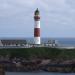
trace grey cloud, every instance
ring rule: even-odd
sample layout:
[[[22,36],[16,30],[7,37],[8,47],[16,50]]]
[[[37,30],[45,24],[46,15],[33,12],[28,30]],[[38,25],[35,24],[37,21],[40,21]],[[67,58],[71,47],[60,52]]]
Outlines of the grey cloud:
[[[75,8],[75,0],[66,0],[66,2],[71,8]]]
[[[4,1],[0,1],[0,16],[9,16],[20,12],[26,10],[26,11],[31,8],[31,7],[34,3],[36,1],[32,0],[33,1],[27,0],[28,1],[24,0],[8,0]]]
[[[42,32],[42,36],[46,36],[44,35],[51,36],[62,36],[63,33],[63,36],[69,36],[69,35],[73,36],[74,36],[73,34],[71,35],[71,33],[70,34],[66,34],[70,32],[70,31],[72,32],[72,29],[74,32],[75,25],[74,27],[75,23],[74,21],[75,19],[75,10],[74,6],[75,2],[74,0],[9,0],[3,1],[5,0],[0,0],[0,27],[1,25],[0,30],[0,34],[4,34],[1,36],[3,36],[8,33],[8,36],[23,36],[27,35],[28,36],[32,36],[33,32],[34,22],[33,16],[34,14],[34,10],[38,7],[40,11],[41,15],[41,27],[43,34]],[[44,30],[48,29],[47,30],[47,31]],[[29,27],[29,32],[28,30]],[[10,32],[8,31],[11,30]],[[48,34],[49,33],[51,34]],[[10,35],[11,34],[13,35]],[[58,35],[59,34],[61,35]]]

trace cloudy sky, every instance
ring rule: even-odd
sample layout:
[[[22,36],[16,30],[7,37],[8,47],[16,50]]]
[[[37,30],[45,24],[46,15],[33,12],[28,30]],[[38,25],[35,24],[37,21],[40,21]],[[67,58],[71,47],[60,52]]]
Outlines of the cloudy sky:
[[[34,11],[37,9],[35,8],[39,8],[40,12],[41,20],[41,37],[75,37],[75,0],[0,0],[0,38],[5,37],[33,37],[34,27],[34,21],[33,17],[34,15]]]

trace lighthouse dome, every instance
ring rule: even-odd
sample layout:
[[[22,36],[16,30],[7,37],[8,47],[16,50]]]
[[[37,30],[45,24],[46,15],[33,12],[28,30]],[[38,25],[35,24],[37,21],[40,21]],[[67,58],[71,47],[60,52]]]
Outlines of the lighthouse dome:
[[[35,12],[35,15],[39,15],[39,12],[38,7]]]

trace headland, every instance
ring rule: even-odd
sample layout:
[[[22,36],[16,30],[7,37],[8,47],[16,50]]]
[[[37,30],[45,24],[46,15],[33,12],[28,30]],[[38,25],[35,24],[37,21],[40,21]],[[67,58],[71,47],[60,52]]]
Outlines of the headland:
[[[11,71],[15,72],[13,71],[18,72],[16,71],[20,72],[24,72],[28,71],[26,72],[33,71],[42,71],[57,72],[75,72],[75,49],[61,49],[55,48],[41,47],[38,47],[34,48],[12,48],[0,49],[0,64],[3,64],[5,68],[6,71]]]

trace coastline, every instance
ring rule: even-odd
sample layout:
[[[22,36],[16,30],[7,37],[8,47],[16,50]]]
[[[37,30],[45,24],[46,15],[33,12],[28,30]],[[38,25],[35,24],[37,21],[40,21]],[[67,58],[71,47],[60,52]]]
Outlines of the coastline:
[[[75,49],[67,49],[51,48],[17,48],[19,49],[13,48],[15,49],[0,49],[0,64],[3,64],[5,69],[5,71],[12,72],[38,72],[42,71],[51,72],[63,72],[61,73],[67,72],[65,73],[71,72],[75,72]]]

